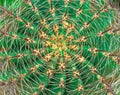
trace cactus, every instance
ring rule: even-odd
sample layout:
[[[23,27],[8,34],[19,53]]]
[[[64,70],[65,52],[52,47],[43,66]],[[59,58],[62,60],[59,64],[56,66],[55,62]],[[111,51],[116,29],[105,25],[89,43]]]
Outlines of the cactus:
[[[5,17],[1,19],[0,30],[0,84],[4,89],[8,89],[12,88],[13,90],[8,93],[10,93],[13,91],[12,95],[97,95],[115,95],[119,93],[118,88],[116,89],[112,88],[112,84],[119,79],[119,54],[116,53],[120,47],[119,37],[116,33],[119,29],[112,28],[115,20],[115,11],[111,7],[109,3],[105,0],[20,0],[22,1],[16,0],[16,2],[8,9],[0,6],[0,11]],[[7,22],[12,23],[11,28],[6,31],[5,32],[3,28],[9,23],[5,23]]]

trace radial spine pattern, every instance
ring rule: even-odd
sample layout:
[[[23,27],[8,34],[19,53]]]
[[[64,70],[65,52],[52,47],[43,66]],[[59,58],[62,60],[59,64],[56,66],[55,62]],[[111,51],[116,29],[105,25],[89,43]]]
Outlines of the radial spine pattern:
[[[21,1],[17,0],[22,4],[17,5],[17,2],[10,7],[20,11],[14,11],[14,9],[7,9],[3,7],[0,7],[1,12],[7,16],[1,20],[1,26],[3,27],[7,25],[6,21],[9,21],[15,24],[13,28],[13,25],[10,30],[5,32],[1,28],[0,33],[0,64],[2,64],[0,68],[0,84],[6,88],[7,86],[14,88],[15,95],[97,95],[116,95],[115,89],[111,86],[113,81],[117,80],[118,76],[116,73],[112,76],[113,78],[110,77],[113,73],[119,69],[119,57],[115,53],[120,47],[120,43],[115,38],[119,37],[116,33],[117,29],[115,30],[111,28],[111,27],[114,22],[115,13],[106,0],[25,0]]]

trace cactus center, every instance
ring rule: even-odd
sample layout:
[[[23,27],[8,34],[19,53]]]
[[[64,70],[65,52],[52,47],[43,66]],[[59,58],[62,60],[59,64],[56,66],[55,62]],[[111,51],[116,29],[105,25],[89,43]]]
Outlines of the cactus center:
[[[65,42],[65,37],[61,34],[59,35],[55,36],[57,35],[52,35],[49,40],[45,43],[45,46],[49,46],[52,47],[52,50],[57,50],[62,51],[62,50],[66,51],[67,49],[66,40]]]
[[[81,41],[81,38],[84,42],[84,38],[80,37],[78,38],[80,39],[75,39],[75,35],[74,35],[75,33],[74,32],[75,28],[73,23],[69,23],[65,21],[62,22],[62,27],[58,25],[57,24],[53,25],[53,34],[49,35],[43,33],[41,34],[45,34],[41,37],[47,38],[46,39],[44,43],[44,46],[47,47],[47,48],[50,52],[46,57],[47,60],[51,60],[53,55],[54,57],[58,58],[62,57],[65,58],[66,60],[70,60],[71,59],[70,52],[71,51],[77,52],[79,50],[79,46],[76,44]]]
[[[64,36],[62,35],[57,35],[59,36],[55,38],[57,39],[53,41],[52,45],[52,49],[56,50],[56,49],[60,51],[63,50],[67,50],[66,41],[65,43]]]

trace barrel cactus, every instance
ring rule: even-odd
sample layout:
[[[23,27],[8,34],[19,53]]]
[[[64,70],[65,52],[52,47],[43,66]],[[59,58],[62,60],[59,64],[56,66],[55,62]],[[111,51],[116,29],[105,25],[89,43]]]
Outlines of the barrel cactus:
[[[120,71],[119,56],[118,52],[120,48],[120,38],[117,32],[119,29],[112,28],[115,20],[115,13],[114,9],[110,6],[109,1],[103,0],[16,0],[9,9],[1,6],[0,7],[0,13],[4,16],[0,20],[0,86],[4,88],[5,92],[7,90],[9,94],[14,95],[97,95],[113,95],[120,94],[120,88],[112,86],[112,84],[119,80],[120,77],[118,72]],[[10,29],[5,28],[10,22]]]

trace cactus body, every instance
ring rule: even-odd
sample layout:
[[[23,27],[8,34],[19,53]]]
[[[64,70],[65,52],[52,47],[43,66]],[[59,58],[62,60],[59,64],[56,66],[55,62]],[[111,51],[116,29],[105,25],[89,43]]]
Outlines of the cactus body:
[[[18,7],[17,4],[11,6],[21,11],[16,11],[13,9],[7,9],[0,7],[4,15],[5,12],[6,16],[5,19],[1,20],[1,25],[3,28],[6,24],[5,22],[8,20],[15,24],[10,30],[6,32],[1,29],[0,32],[0,60],[2,65],[0,78],[2,86],[14,85],[16,95],[97,95],[115,95],[115,90],[111,87],[112,82],[118,78],[118,74],[114,74],[114,78],[108,77],[114,73],[119,68],[118,57],[115,53],[116,50],[118,50],[120,42],[119,42],[114,39],[119,37],[111,27],[114,21],[115,13],[109,5],[105,0],[22,0]]]

